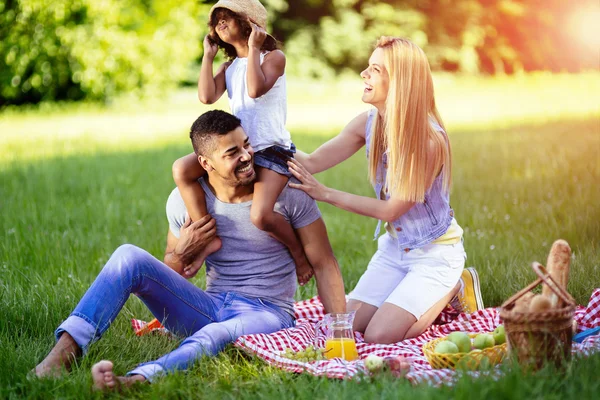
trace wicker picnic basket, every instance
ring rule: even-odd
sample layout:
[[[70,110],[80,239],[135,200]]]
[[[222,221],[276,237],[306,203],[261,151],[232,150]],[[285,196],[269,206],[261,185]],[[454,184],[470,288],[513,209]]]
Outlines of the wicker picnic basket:
[[[500,316],[504,323],[509,353],[516,358],[521,365],[538,370],[549,361],[560,367],[571,358],[572,323],[575,309],[575,301],[548,273],[544,267],[535,261],[532,266],[539,278],[507,300],[501,307]],[[548,285],[557,296],[559,300],[555,307],[541,312],[520,312],[514,310],[515,302],[525,294],[542,283]]]
[[[437,344],[447,338],[441,337],[430,341],[424,344],[422,348],[424,354],[433,369],[442,369],[447,368],[454,369],[473,370],[484,369],[492,367],[502,362],[506,355],[507,351],[507,347],[506,343],[501,344],[480,350],[472,351],[468,353],[463,353],[441,354],[434,351]],[[477,333],[468,333],[469,337],[473,339],[479,334]]]

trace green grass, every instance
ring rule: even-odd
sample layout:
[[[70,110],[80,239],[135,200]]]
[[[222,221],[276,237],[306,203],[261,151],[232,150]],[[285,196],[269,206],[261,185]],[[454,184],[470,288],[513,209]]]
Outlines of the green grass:
[[[79,398],[91,395],[89,369],[94,362],[104,358],[115,360],[117,372],[125,372],[139,362],[153,359],[177,346],[177,342],[158,337],[135,338],[128,322],[131,317],[150,319],[150,313],[137,298],[130,299],[113,326],[67,378],[55,381],[27,381],[24,375],[52,348],[52,331],[70,312],[114,249],[128,241],[162,257],[167,229],[163,206],[173,185],[169,172],[173,160],[190,150],[182,130],[153,126],[154,119],[140,126],[113,124],[125,120],[143,121],[157,110],[117,110],[67,106],[52,112],[43,110],[0,114],[0,290],[0,366],[0,398]],[[475,266],[480,273],[485,305],[496,306],[535,278],[529,264],[536,259],[544,263],[553,239],[566,238],[574,252],[569,289],[579,303],[586,304],[592,289],[600,283],[600,186],[600,115],[574,108],[564,115],[539,119],[499,118],[484,128],[461,120],[450,124],[454,161],[453,205],[458,221],[465,229],[465,245],[468,255],[467,266]],[[511,368],[501,380],[463,378],[452,388],[413,387],[403,381],[384,376],[368,382],[329,380],[285,373],[230,348],[217,358],[201,360],[191,371],[128,391],[127,397],[177,398],[198,397],[227,398],[396,398],[404,396],[419,398],[593,398],[599,391],[600,355],[575,361],[566,373],[548,370],[522,378],[519,368]],[[321,205],[330,238],[344,274],[346,290],[352,289],[375,250],[374,221]],[[371,196],[363,151],[347,162],[318,176],[323,182],[342,190]],[[340,127],[335,123],[312,128],[294,127],[294,140],[300,149],[313,150]],[[316,294],[314,282],[298,290],[298,299]],[[198,111],[190,106],[176,117],[191,122]],[[81,111],[84,116],[76,127],[70,125]]]

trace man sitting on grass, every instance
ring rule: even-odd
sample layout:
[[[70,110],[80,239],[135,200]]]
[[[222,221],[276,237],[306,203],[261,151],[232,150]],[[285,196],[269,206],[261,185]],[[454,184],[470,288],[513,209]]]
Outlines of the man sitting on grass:
[[[293,297],[296,289],[296,276],[294,263],[286,247],[281,243],[253,225],[250,216],[255,177],[252,148],[238,118],[225,112],[216,110],[201,115],[192,126],[190,136],[199,161],[208,173],[202,180],[209,215],[193,223],[187,218],[184,203],[177,189],[172,192],[167,203],[169,226],[164,264],[145,251],[132,245],[123,245],[116,250],[70,316],[56,330],[57,343],[48,355],[34,370],[38,377],[55,376],[64,368],[69,369],[72,362],[106,331],[132,293],[139,297],[169,330],[186,338],[178,348],[157,360],[141,364],[123,377],[115,376],[111,361],[100,361],[92,367],[94,386],[99,389],[112,388],[140,381],[151,381],[156,377],[173,371],[187,368],[204,355],[212,356],[242,335],[274,332],[294,325]],[[297,232],[307,257],[314,270],[319,295],[328,312],[345,312],[345,298],[342,277],[316,203],[304,192],[285,187],[274,208],[287,219]],[[206,257],[207,289],[202,290],[186,279],[195,275]]]

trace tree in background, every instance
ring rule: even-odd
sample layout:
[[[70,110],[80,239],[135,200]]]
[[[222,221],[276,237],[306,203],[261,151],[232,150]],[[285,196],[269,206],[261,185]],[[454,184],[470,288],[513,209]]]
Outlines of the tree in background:
[[[599,69],[600,30],[591,31],[579,30],[580,27],[589,28],[590,21],[584,15],[595,11],[596,18],[600,18],[600,5],[597,0],[563,1],[559,0],[480,0],[476,12],[476,22],[479,38],[476,48],[482,71],[493,74],[540,70],[577,72],[583,69]],[[600,20],[596,19],[594,24],[597,28]]]
[[[261,0],[269,12],[269,30],[283,43],[288,61],[286,69],[291,75],[330,78],[347,70],[356,72],[364,68],[376,40],[380,35],[401,36],[411,39],[425,50],[433,69],[473,74],[500,74],[540,70],[577,72],[586,69],[598,69],[600,7],[597,0],[307,0]],[[208,11],[215,0],[0,0],[0,105],[31,103],[56,100],[106,100],[119,93],[154,93],[159,89],[182,83],[196,83],[203,39],[207,29]]]
[[[423,30],[428,18],[412,6],[410,2],[403,1],[387,2],[368,0],[301,0],[288,2],[288,7],[283,7],[273,19],[273,31],[277,37],[284,39],[285,49],[289,59],[288,69],[292,74],[316,77],[329,77],[346,69],[357,71],[364,68],[377,38],[382,35],[399,36],[407,37],[424,47],[427,43],[427,36]]]
[[[287,7],[280,5],[273,19],[273,32],[286,43],[286,53],[293,62],[289,67],[297,73],[318,76],[327,76],[347,68],[357,71],[365,66],[374,41],[381,35],[402,36],[411,39],[426,51],[433,69],[441,70],[491,74],[541,70],[578,72],[582,69],[599,69],[598,54],[600,31],[584,30],[574,34],[573,29],[579,23],[597,26],[592,13],[600,19],[600,9],[597,0],[566,1],[562,0],[297,0],[288,2]],[[283,4],[283,0],[273,0]],[[583,17],[586,21],[579,21]]]
[[[105,100],[117,93],[135,93],[142,89],[149,91],[180,82],[186,74],[189,63],[198,57],[203,24],[198,24],[197,17],[205,7],[192,0],[136,0],[125,2],[113,0],[0,0],[0,105],[34,103],[45,100],[77,100],[82,99]]]

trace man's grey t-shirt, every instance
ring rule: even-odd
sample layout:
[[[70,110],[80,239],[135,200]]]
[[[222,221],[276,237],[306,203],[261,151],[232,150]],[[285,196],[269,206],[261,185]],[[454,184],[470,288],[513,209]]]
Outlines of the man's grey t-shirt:
[[[203,178],[200,181],[204,190],[208,213],[216,220],[217,234],[223,242],[220,250],[208,256],[206,260],[207,292],[211,293],[234,292],[251,297],[260,297],[281,307],[293,315],[293,298],[296,288],[296,280],[295,265],[287,247],[267,233],[255,227],[250,220],[250,210],[252,201],[241,203],[226,203],[218,200]],[[303,191],[286,186],[278,198],[274,210],[283,216],[296,230],[308,225],[320,218],[321,214],[314,200]],[[177,187],[170,193],[166,208],[171,232],[178,238],[186,217],[186,208]]]

